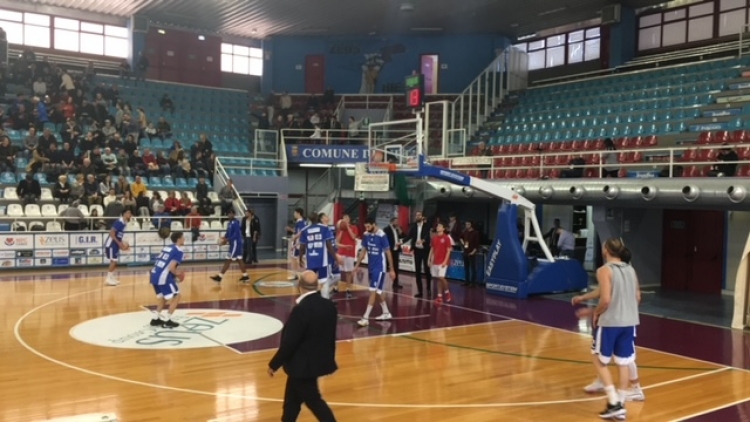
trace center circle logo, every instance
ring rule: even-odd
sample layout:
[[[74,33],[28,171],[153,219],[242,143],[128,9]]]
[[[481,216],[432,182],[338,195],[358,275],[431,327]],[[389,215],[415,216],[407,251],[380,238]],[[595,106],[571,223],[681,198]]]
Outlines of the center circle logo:
[[[278,288],[284,288],[295,287],[295,284],[293,282],[285,281],[259,281],[254,284],[259,287]]]
[[[103,347],[146,350],[167,349],[187,349],[221,347],[225,345],[252,341],[271,336],[281,331],[283,323],[277,319],[263,314],[213,309],[191,308],[193,309],[178,309],[171,319],[181,325],[175,329],[167,329],[159,327],[151,327],[149,324],[153,314],[145,311],[110,315],[83,322],[70,329],[70,336],[81,342]]]

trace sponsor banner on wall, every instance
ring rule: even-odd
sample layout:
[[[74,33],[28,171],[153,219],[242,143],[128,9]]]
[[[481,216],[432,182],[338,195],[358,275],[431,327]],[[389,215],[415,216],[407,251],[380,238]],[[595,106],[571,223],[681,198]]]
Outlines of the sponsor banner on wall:
[[[37,258],[51,258],[52,256],[52,251],[50,250],[35,250],[34,253],[34,257]]]
[[[19,258],[33,258],[34,254],[34,250],[33,249],[31,250],[26,250],[16,251],[16,257]]]
[[[741,114],[741,109],[737,108],[729,108],[731,109],[709,110],[703,111],[702,116],[705,117],[714,117],[735,116]]]
[[[184,256],[184,261],[188,261],[193,260],[193,253],[191,252],[185,252],[183,258]]]
[[[119,263],[128,264],[126,263],[131,263],[135,262],[135,255],[131,254],[124,254],[119,257],[118,262]]]
[[[15,259],[3,259],[1,260],[0,261],[0,268],[11,268],[16,266],[16,264]]]
[[[66,258],[70,256],[70,250],[66,250],[68,249],[64,250],[53,250],[52,253],[52,257],[55,258]]]
[[[206,258],[206,254],[204,253],[195,253],[194,256],[194,260],[205,260]]]
[[[69,248],[69,235],[64,233],[56,233],[54,234],[38,234],[34,235],[35,240],[34,244],[34,248],[43,249],[65,249]]]
[[[69,266],[70,264],[70,259],[68,258],[52,258],[52,265],[55,266]]]
[[[729,130],[729,123],[709,123],[707,124],[703,124],[691,125],[688,129],[692,132],[714,131],[721,130]]]
[[[16,252],[14,251],[0,251],[0,259],[12,259],[16,257]]]
[[[69,247],[72,249],[83,249],[91,247],[103,247],[105,234],[100,232],[94,233],[82,232],[82,233],[69,234]]]
[[[199,236],[194,245],[217,245],[220,238],[223,232],[214,231],[212,232],[200,232]]]
[[[365,145],[346,145],[342,146],[334,145],[287,145],[287,160],[291,163],[329,163],[327,164],[369,162],[369,148]]]
[[[16,263],[18,267],[33,267],[34,265],[34,259],[32,258],[19,258]]]
[[[85,256],[75,255],[71,257],[70,264],[71,265],[79,266],[86,265],[86,260]]]
[[[35,266],[51,266],[52,264],[52,259],[50,258],[43,258],[39,259],[36,259],[35,262]]]
[[[206,255],[209,260],[213,259],[217,259],[217,260],[221,258],[221,254],[218,252],[210,252]]]
[[[463,253],[458,251],[452,251],[450,254],[450,261],[449,266],[446,272],[446,278],[450,279],[459,280],[465,280],[465,270],[464,266]]]
[[[163,239],[155,231],[153,232],[139,232],[135,233],[135,244],[139,246],[159,246],[163,247],[165,243]]]
[[[414,257],[411,251],[402,252],[399,256],[399,270],[404,271],[415,272],[415,266]]]
[[[103,257],[99,256],[100,257],[88,257],[87,262],[88,265],[95,265],[102,264],[104,260],[103,261]]]
[[[8,235],[0,235],[0,250],[12,250],[16,251],[20,249],[29,249],[33,248],[34,244],[34,236],[30,234],[10,234]]]

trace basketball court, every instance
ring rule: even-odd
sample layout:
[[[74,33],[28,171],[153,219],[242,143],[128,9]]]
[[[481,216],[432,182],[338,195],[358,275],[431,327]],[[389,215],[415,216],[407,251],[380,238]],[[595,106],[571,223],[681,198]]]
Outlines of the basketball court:
[[[4,277],[0,292],[4,298],[1,372],[6,386],[0,400],[0,421],[279,421],[285,377],[282,373],[270,380],[265,369],[278,344],[281,326],[294,303],[295,293],[284,265],[279,261],[251,271],[252,285],[239,285],[237,271],[229,274],[220,288],[208,279],[218,268],[200,266],[187,268],[177,331],[150,327],[148,307],[155,303],[144,266],[120,272],[121,287],[103,287],[104,272],[21,273]],[[483,289],[462,289],[454,284],[454,303],[440,306],[412,297],[410,276],[406,275],[404,293],[386,295],[395,319],[361,328],[356,325],[366,305],[367,292],[360,286],[352,300],[337,299],[340,316],[337,357],[340,371],[321,381],[323,393],[341,421],[462,421],[597,420],[605,398],[584,393],[581,388],[593,380],[590,351],[590,326],[574,317],[572,308],[564,302],[545,299],[522,301],[486,295]],[[628,404],[628,420],[641,421],[694,420],[746,421],[749,408],[740,404],[750,397],[750,373],[729,364],[745,361],[745,347],[733,348],[727,336],[740,336],[744,345],[744,333],[644,316],[639,332],[638,362],[647,402]],[[306,409],[299,420],[315,420]]]

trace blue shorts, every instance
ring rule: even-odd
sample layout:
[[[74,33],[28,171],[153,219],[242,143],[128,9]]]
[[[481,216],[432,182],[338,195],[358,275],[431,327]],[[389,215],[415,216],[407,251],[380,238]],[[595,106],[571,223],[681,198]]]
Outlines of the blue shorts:
[[[242,259],[243,253],[243,244],[242,240],[231,240],[227,243],[229,244],[229,249],[227,259],[233,260]]]
[[[628,327],[597,327],[592,346],[592,352],[598,355],[601,362],[606,365],[614,358],[615,365],[622,366],[627,365],[635,361],[636,354],[634,345],[636,334],[636,326]]]
[[[295,258],[299,258],[300,254],[300,249],[297,247],[295,247],[293,251],[293,257]]]
[[[108,260],[113,261],[117,261],[119,257],[119,248],[116,244],[112,244],[114,245],[105,248],[105,255]]]
[[[386,278],[386,272],[369,272],[369,291],[373,292],[382,293],[384,286]]]
[[[174,296],[179,295],[179,289],[176,282],[173,280],[163,284],[157,284],[151,283],[158,298],[163,298],[166,300],[171,300]]]
[[[318,281],[319,283],[323,283],[327,282],[330,275],[330,267],[326,266],[327,267],[317,268],[309,268],[306,270],[316,273],[318,277]]]
[[[340,268],[336,260],[332,260],[330,264],[331,274],[335,275],[339,275],[341,271],[340,272]]]

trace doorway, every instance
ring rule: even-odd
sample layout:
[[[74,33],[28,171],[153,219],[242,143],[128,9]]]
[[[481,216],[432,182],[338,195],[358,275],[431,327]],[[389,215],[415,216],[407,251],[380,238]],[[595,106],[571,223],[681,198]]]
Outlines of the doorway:
[[[258,250],[275,250],[278,224],[277,213],[277,209],[278,199],[274,198],[245,198],[248,209],[252,208],[260,221],[261,233],[258,240]]]
[[[424,84],[425,94],[429,95],[438,93],[439,79],[439,55],[432,55],[424,54],[420,56],[420,70],[424,77]]]
[[[679,210],[665,210],[663,220],[662,273],[662,287],[670,290],[709,294],[720,294],[723,286],[723,277],[724,253],[725,211]]]
[[[305,89],[307,94],[322,94],[325,90],[325,57],[322,55],[307,55],[305,58]]]

